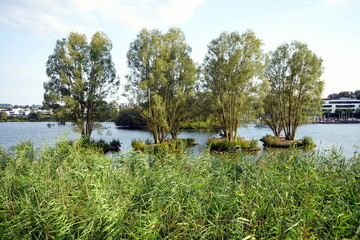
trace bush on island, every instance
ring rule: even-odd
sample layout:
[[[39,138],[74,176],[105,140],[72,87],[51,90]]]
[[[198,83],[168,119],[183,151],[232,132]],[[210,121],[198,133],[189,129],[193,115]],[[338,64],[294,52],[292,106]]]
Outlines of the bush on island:
[[[310,149],[316,147],[316,145],[312,139],[311,137],[305,136],[301,139],[297,140],[287,140],[286,141],[284,137],[277,137],[269,135],[266,135],[259,140],[263,142],[263,146],[266,147],[285,148],[293,147],[298,148]]]
[[[119,140],[117,139],[112,139],[112,140],[108,142],[102,139],[98,140],[90,139],[92,140],[90,140],[86,138],[82,138],[81,140],[80,138],[80,143],[83,147],[88,148],[90,148],[101,149],[99,150],[105,153],[110,152],[117,152],[120,150],[121,144]]]
[[[147,153],[158,156],[164,156],[168,153],[173,153],[182,152],[191,147],[197,144],[194,138],[186,138],[188,139],[167,140],[162,143],[158,144],[152,144],[147,141],[145,143],[141,140],[133,140],[131,144],[133,149],[133,150]]]
[[[210,150],[211,151],[215,151],[222,152],[226,151],[227,152],[246,151],[257,151],[261,149],[258,146],[258,142],[257,140],[253,140],[249,141],[242,138],[237,138],[236,141],[228,141],[227,139],[223,138],[215,138],[211,139],[208,139],[207,143],[206,143]]]

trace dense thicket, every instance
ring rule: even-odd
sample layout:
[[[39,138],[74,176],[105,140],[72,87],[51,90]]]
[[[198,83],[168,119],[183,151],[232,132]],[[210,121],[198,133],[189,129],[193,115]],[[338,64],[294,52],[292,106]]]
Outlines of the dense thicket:
[[[241,239],[248,237],[247,239],[359,239],[360,211],[359,199],[360,193],[360,156],[346,160],[334,151],[329,155],[315,154],[284,153],[264,155],[257,159],[241,155],[208,155],[192,156],[184,154],[180,155],[168,155],[160,159],[137,153],[120,155],[115,159],[99,153],[94,149],[84,148],[78,143],[71,144],[59,142],[55,148],[37,149],[30,144],[21,143],[8,152],[0,147],[0,239]]]

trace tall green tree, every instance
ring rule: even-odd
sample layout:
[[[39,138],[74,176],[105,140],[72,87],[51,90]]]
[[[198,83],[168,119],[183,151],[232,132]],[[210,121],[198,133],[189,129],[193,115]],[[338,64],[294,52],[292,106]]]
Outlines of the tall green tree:
[[[236,32],[229,33],[225,32],[211,42],[208,46],[208,51],[205,58],[203,66],[203,73],[205,86],[211,94],[213,109],[218,117],[226,136],[229,141],[235,140],[238,136],[238,129],[240,125],[249,122],[255,118],[256,114],[256,108],[259,104],[260,82],[256,80],[262,75],[265,61],[265,56],[261,48],[262,44],[253,31],[248,30],[242,35]]]
[[[186,43],[184,34],[177,28],[171,28],[166,34],[162,34],[159,30],[151,30],[143,29],[131,44],[127,55],[130,72],[127,76],[128,81],[127,90],[128,96],[133,103],[138,106],[139,110],[146,120],[148,130],[152,133],[155,143],[163,142],[170,133],[173,138],[177,138],[179,133],[180,125],[187,117],[186,104],[187,99],[193,92],[193,88],[196,78],[196,69],[194,64],[190,57],[191,49]]]
[[[50,80],[44,83],[45,92],[43,105],[48,108],[52,108],[56,115],[59,123],[71,122],[75,128],[83,137],[90,138],[93,130],[101,127],[101,125],[96,123],[96,115],[100,113],[106,106],[105,99],[118,91],[119,81],[117,77],[111,54],[112,44],[110,40],[104,33],[96,32],[88,44],[86,35],[72,32],[68,37],[57,41],[55,46],[54,53],[50,55],[46,64],[46,72]]]
[[[189,110],[190,102],[190,97],[192,97],[194,93],[194,87],[196,79],[196,68],[194,63],[190,56],[191,52],[191,48],[187,45],[184,35],[179,28],[171,28],[164,36],[164,49],[163,56],[165,64],[165,82],[164,87],[160,90],[160,94],[163,98],[165,102],[167,124],[168,124],[170,134],[173,139],[177,139],[180,132],[181,123],[188,121],[191,115]]]
[[[271,101],[266,101],[264,107],[266,113],[269,109],[281,114],[277,117],[281,119],[278,123],[278,128],[283,129],[286,140],[294,140],[298,126],[306,122],[309,116],[314,116],[319,115],[321,111],[322,101],[321,96],[323,89],[324,82],[320,80],[323,70],[322,63],[322,59],[310,50],[308,48],[306,44],[296,41],[289,44],[284,44],[279,46],[275,51],[270,53],[270,59],[269,64],[266,70],[266,74],[269,81]]]

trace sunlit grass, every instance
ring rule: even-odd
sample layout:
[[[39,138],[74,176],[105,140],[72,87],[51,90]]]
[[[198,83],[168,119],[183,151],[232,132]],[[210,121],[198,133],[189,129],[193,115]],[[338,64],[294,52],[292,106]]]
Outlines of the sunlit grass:
[[[346,161],[340,154],[332,153],[327,155],[286,153],[267,154],[255,159],[250,156],[236,155],[213,155],[203,154],[196,157],[185,154],[170,154],[160,158],[141,153],[121,154],[115,159],[104,155],[93,149],[86,149],[76,142],[71,144],[60,142],[55,148],[37,149],[30,143],[17,144],[10,152],[0,148],[0,239],[186,239],[278,239],[358,239],[360,235],[360,160],[358,155]]]

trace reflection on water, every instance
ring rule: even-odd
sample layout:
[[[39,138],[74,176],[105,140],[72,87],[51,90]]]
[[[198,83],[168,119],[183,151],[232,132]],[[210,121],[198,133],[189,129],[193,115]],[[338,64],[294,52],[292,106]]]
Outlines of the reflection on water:
[[[36,146],[49,145],[53,144],[60,139],[76,140],[80,135],[73,132],[70,125],[62,126],[55,125],[49,129],[46,122],[0,122],[0,143],[3,147],[8,148],[21,141],[33,141]],[[359,152],[360,142],[360,124],[310,124],[299,127],[297,133],[296,139],[301,138],[305,136],[309,136],[314,140],[317,145],[317,149],[321,151],[329,151],[333,148],[340,149],[346,157],[352,157],[355,151]],[[108,141],[114,139],[119,139],[122,144],[122,152],[131,149],[131,140],[136,139],[144,140],[148,139],[152,140],[151,135],[147,132],[139,130],[135,130],[117,129],[113,123],[103,123],[104,128],[105,126],[110,131],[104,131],[101,135],[95,132],[92,137],[95,139],[103,139]],[[190,132],[182,132],[179,138],[194,138],[199,144],[192,149],[194,153],[200,152],[206,148],[206,142],[208,138],[219,137],[218,134],[203,132]],[[239,130],[239,136],[250,140],[255,139],[259,139],[267,134],[272,134],[269,128],[257,128],[253,125],[250,125],[246,128],[242,126]],[[260,154],[264,151],[269,151],[264,149],[257,153],[251,153],[256,155]],[[261,141],[258,146],[262,146]]]

